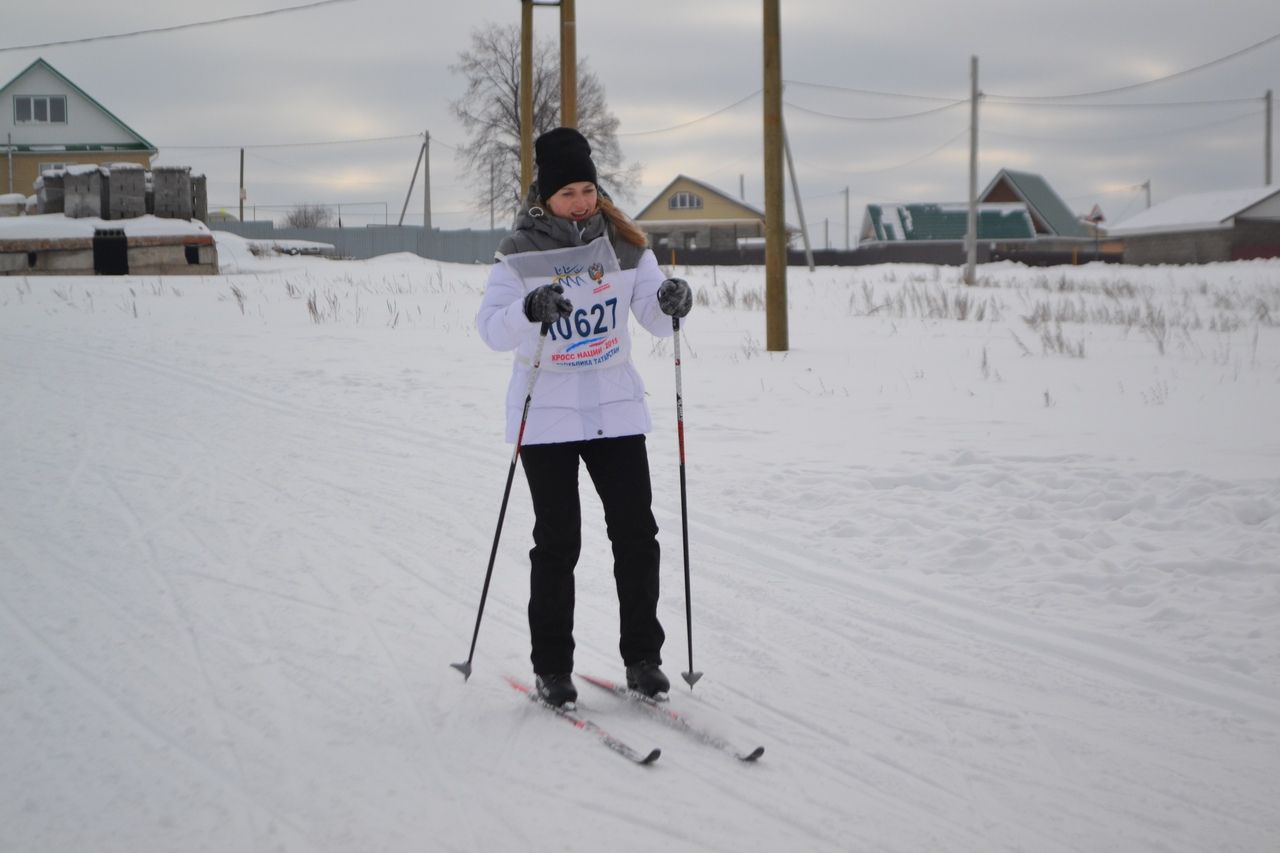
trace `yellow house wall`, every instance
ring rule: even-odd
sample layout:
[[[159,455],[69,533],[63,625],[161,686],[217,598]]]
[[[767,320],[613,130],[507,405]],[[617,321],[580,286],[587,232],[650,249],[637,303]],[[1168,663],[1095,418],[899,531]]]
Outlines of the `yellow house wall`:
[[[649,220],[706,220],[729,219],[758,219],[760,214],[717,194],[710,193],[705,189],[689,181],[677,180],[660,200],[638,218],[638,222]],[[693,193],[702,198],[703,208],[690,208],[674,209],[670,207],[670,199],[676,194],[683,191]]]
[[[7,155],[0,155],[0,186],[6,187],[4,192],[20,193],[29,196],[35,194],[34,183],[39,174],[38,170],[41,163],[87,164],[134,163],[150,169],[151,158],[147,152],[63,152],[52,151],[36,153],[14,153],[12,157],[12,184],[9,183],[9,164]]]

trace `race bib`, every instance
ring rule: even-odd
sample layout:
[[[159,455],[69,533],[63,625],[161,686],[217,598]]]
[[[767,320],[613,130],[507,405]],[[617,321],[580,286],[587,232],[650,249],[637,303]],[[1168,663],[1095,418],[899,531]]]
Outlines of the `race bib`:
[[[542,368],[556,371],[569,371],[598,368],[626,362],[630,349],[629,310],[636,270],[622,270],[608,238],[601,237],[584,246],[538,252],[520,253],[506,256],[502,261],[522,280],[526,293],[545,284],[560,284],[573,307],[572,314],[550,325],[542,359]]]

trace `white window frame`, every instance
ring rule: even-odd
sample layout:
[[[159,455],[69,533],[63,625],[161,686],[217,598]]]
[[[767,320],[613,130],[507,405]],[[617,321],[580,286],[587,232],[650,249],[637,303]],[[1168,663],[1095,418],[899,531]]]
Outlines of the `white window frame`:
[[[688,191],[681,191],[672,195],[669,200],[669,209],[677,210],[686,209],[701,209],[703,206],[703,200],[698,194]]]
[[[67,98],[63,95],[13,95],[13,112],[15,125],[46,124],[67,124]],[[62,107],[62,118],[59,122],[51,119],[54,102],[60,102]],[[25,120],[20,119],[18,105],[20,101],[27,101],[29,118]],[[44,119],[37,118],[37,104],[43,104]]]

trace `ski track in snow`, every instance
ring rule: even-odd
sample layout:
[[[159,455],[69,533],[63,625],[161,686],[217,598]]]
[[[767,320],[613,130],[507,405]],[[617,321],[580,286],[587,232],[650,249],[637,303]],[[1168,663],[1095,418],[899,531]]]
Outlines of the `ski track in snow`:
[[[676,675],[687,667],[669,347],[636,343],[656,422],[649,442],[664,554],[663,616],[674,706],[741,746],[766,745],[758,765],[740,764],[580,687],[582,713],[639,749],[664,748],[656,766],[635,769],[515,694],[497,676],[528,671],[524,608],[530,509],[517,475],[469,684],[446,665],[466,656],[510,451],[500,440],[507,358],[487,353],[469,327],[484,269],[399,262],[411,266],[308,263],[306,272],[186,281],[62,279],[0,285],[0,442],[0,732],[11,767],[0,796],[0,850],[404,851],[426,849],[641,850],[1268,851],[1280,832],[1280,672],[1277,627],[1280,480],[1274,439],[1243,428],[1235,438],[1257,461],[1233,474],[1231,440],[1178,425],[1195,401],[1155,418],[1150,403],[1113,416],[1149,381],[1177,407],[1184,387],[1216,400],[1205,418],[1241,404],[1275,415],[1280,344],[1272,326],[1246,362],[1235,338],[1195,345],[1222,355],[1107,362],[1108,346],[1135,358],[1134,342],[1092,332],[1089,358],[1029,363],[1003,324],[944,326],[838,314],[849,284],[796,286],[793,323],[853,343],[769,358],[743,342],[758,312],[699,309],[685,359],[695,659],[706,678],[691,692]],[[578,590],[578,670],[618,676],[615,603],[598,503],[587,488]],[[284,282],[329,292],[334,316],[314,326]],[[1037,398],[1051,382],[1049,398],[1101,412],[1066,429]],[[1013,271],[988,292],[1034,299],[1035,273]],[[369,320],[384,292],[393,293],[402,328]],[[1174,463],[1169,445],[1211,451],[1200,470]],[[976,379],[976,346],[1002,375],[998,384]],[[860,271],[887,294],[913,280]],[[1126,421],[1155,435],[1146,446],[1124,438]],[[998,407],[1023,387],[1036,408]],[[1194,383],[1233,366],[1238,379]],[[246,294],[243,314],[227,283]]]

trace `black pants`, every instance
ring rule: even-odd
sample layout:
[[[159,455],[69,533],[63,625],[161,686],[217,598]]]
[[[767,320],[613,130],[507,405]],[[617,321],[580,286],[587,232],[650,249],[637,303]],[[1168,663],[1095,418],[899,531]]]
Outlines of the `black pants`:
[[[651,485],[644,435],[529,446],[520,449],[535,514],[528,614],[531,636],[533,670],[538,673],[573,672],[575,595],[574,572],[581,550],[581,515],[578,482],[579,458],[584,462],[603,505],[608,536],[612,544],[613,566],[620,611],[620,652],[625,665],[642,661],[661,662],[660,651],[666,636],[657,618],[660,555],[656,523],[651,510]]]

